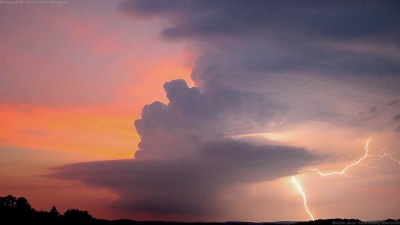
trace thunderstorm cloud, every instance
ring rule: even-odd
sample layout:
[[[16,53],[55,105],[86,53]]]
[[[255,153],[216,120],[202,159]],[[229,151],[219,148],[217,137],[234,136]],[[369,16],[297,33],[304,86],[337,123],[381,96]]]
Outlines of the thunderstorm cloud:
[[[250,183],[263,182],[295,174],[300,169],[322,158],[304,149],[280,145],[248,143],[227,138],[222,134],[235,117],[246,119],[246,123],[251,123],[261,116],[258,111],[252,112],[243,107],[252,103],[253,96],[230,94],[231,101],[220,103],[226,95],[216,93],[208,95],[200,93],[199,88],[189,88],[183,80],[175,80],[164,85],[169,101],[169,105],[158,102],[145,106],[142,113],[142,118],[134,122],[141,137],[140,149],[136,153],[134,160],[93,162],[70,165],[57,169],[57,176],[69,179],[76,179],[95,186],[106,187],[117,192],[121,198],[114,206],[122,210],[137,212],[148,212],[160,215],[199,216],[223,214],[224,202],[220,196],[229,189]]]
[[[184,80],[175,80],[165,83],[164,87],[169,103],[155,102],[143,107],[141,118],[134,122],[141,139],[135,159],[81,163],[57,168],[55,176],[82,181],[90,185],[109,188],[120,195],[120,199],[114,203],[116,207],[131,212],[146,212],[158,215],[203,216],[218,215],[225,210],[224,197],[234,187],[269,181],[295,174],[299,170],[325,158],[302,147],[295,147],[282,143],[235,138],[240,135],[286,130],[299,124],[318,122],[340,127],[347,126],[361,134],[378,129],[392,132],[399,129],[398,124],[388,123],[398,120],[400,87],[400,25],[399,1],[326,1],[237,1],[233,0],[199,1],[186,0],[181,1],[141,0],[122,2],[118,12],[130,15],[135,19],[161,18],[165,23],[160,34],[167,41],[182,42],[201,50],[191,73],[196,87],[189,87]]]

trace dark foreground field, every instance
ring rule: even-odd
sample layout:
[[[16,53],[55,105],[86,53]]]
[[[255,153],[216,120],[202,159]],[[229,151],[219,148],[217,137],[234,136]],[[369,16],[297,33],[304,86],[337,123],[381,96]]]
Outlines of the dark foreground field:
[[[57,211],[56,207],[54,207],[49,211],[38,211],[32,208],[27,199],[23,197],[16,198],[16,197],[9,195],[5,197],[0,197],[0,224],[3,225],[66,225],[270,225],[277,224],[282,225],[284,224],[309,225],[329,224],[336,225],[377,224],[386,225],[400,225],[400,220],[389,219],[380,221],[362,221],[355,219],[332,219],[298,222],[299,221],[287,222],[262,222],[258,223],[246,222],[195,222],[177,222],[155,221],[114,220],[112,221],[93,218],[87,211],[83,211],[76,209],[69,209],[62,214]]]

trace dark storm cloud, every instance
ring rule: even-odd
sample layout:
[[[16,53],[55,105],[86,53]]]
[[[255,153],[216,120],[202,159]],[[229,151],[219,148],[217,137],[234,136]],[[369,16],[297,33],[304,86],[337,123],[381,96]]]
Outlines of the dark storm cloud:
[[[282,117],[274,121],[281,124],[311,120],[338,121],[350,124],[349,120],[355,120],[360,113],[372,105],[382,104],[382,96],[398,97],[400,93],[400,28],[396,23],[400,20],[399,1],[259,1],[255,0],[245,1],[206,1],[176,1],[138,0],[123,2],[120,7],[122,11],[136,17],[151,17],[162,18],[165,22],[161,33],[165,39],[184,41],[190,44],[200,43],[201,51],[192,71],[192,78],[204,93],[227,87],[235,92],[243,91],[264,100],[257,105],[267,105],[269,110],[280,108]],[[349,112],[349,107],[360,107],[359,112]],[[373,91],[375,95],[368,100],[362,100]]]
[[[142,159],[167,158],[185,157],[193,154],[195,146],[204,142],[223,138],[226,133],[231,133],[238,129],[242,132],[253,132],[261,127],[265,127],[268,122],[278,120],[285,113],[285,108],[274,105],[262,96],[247,92],[220,86],[216,88],[209,89],[205,92],[201,93],[198,87],[189,88],[184,80],[174,80],[165,84],[164,87],[169,101],[169,105],[159,102],[155,102],[144,107],[142,113],[142,118],[135,121],[136,128],[141,137],[140,150],[136,153],[136,157]]]
[[[161,215],[181,215],[194,216],[217,215],[223,212],[223,201],[220,197],[223,192],[238,185],[270,180],[293,174],[298,170],[319,158],[301,148],[267,145],[257,146],[228,139],[203,144],[198,147],[198,153],[195,157],[176,160],[126,160],[80,163],[58,168],[57,178],[80,180],[91,185],[109,188],[119,194],[121,198],[114,205],[122,210],[133,212],[149,212]]]
[[[169,38],[182,38],[189,37],[206,38],[218,36],[247,36],[252,33],[292,38],[292,34],[301,33],[301,36],[318,38],[325,37],[336,39],[385,38],[395,36],[398,40],[400,32],[397,22],[400,18],[398,11],[400,4],[396,1],[348,1],[344,2],[330,1],[274,1],[252,0],[248,1],[236,0],[228,0],[216,1],[208,0],[202,1],[188,0],[163,1],[157,0],[141,0],[137,1],[127,1],[122,4],[121,8],[127,11],[131,11],[137,15],[150,16],[162,16],[171,20],[172,24],[163,30],[164,35]]]
[[[368,122],[385,115],[392,120],[395,106],[383,113],[379,109],[371,110],[373,106],[388,105],[389,100],[398,99],[400,80],[399,25],[398,2],[394,1],[295,1],[189,1],[126,1],[120,6],[123,11],[139,17],[158,17],[163,19],[164,28],[161,33],[166,39],[184,41],[190,44],[197,44],[201,49],[191,74],[197,86],[189,87],[183,79],[167,82],[164,86],[169,103],[154,102],[144,107],[140,119],[134,122],[141,139],[135,160],[88,163],[70,165],[59,169],[57,176],[62,178],[77,179],[92,185],[110,188],[122,196],[116,205],[125,210],[171,215],[210,215],[224,210],[222,196],[229,188],[261,181],[268,181],[289,175],[321,158],[301,148],[272,145],[266,140],[254,142],[242,139],[232,140],[238,135],[270,132],[302,123],[323,121],[335,125],[368,127]]]
[[[398,1],[348,1],[344,2],[328,1],[301,1],[297,2],[289,1],[224,1],[151,1],[138,1],[126,1],[121,6],[122,10],[134,15],[165,18],[169,23],[162,31],[163,36],[168,39],[199,40],[205,43],[210,47],[204,49],[203,56],[197,66],[204,66],[205,57],[208,61],[206,69],[220,70],[225,72],[239,68],[246,71],[285,72],[314,72],[341,75],[355,74],[376,75],[400,75],[400,27],[396,24],[400,19],[399,9],[400,5]],[[226,61],[239,63],[226,65],[219,64],[227,56]]]
[[[294,174],[300,169],[322,158],[303,149],[289,146],[272,145],[264,143],[254,144],[237,141],[226,137],[225,133],[236,128],[243,132],[247,131],[272,119],[271,105],[259,104],[264,102],[257,96],[243,92],[221,88],[202,93],[198,87],[188,87],[184,80],[174,80],[163,85],[170,103],[155,102],[144,107],[142,113],[142,118],[134,122],[141,139],[135,160],[97,162],[76,164],[58,168],[55,176],[59,178],[79,180],[90,185],[109,188],[121,196],[114,206],[129,212],[139,212],[154,213],[158,215],[201,216],[220,215],[225,209],[222,197],[231,188],[251,183],[267,181]]]

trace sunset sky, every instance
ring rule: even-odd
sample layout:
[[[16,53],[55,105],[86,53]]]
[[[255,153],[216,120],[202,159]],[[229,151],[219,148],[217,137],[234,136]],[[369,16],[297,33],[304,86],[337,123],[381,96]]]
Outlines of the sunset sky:
[[[54,205],[62,212],[70,208],[86,209],[97,218],[113,219],[201,221],[260,221],[309,220],[302,197],[291,180],[292,175],[298,180],[307,196],[308,207],[316,219],[342,217],[366,220],[398,218],[400,206],[400,1],[318,1],[198,0],[66,1],[0,1],[0,195],[25,196],[36,210],[48,210]],[[318,169],[323,172],[341,171],[364,156],[368,139],[368,156],[339,175],[322,176],[306,169]]]

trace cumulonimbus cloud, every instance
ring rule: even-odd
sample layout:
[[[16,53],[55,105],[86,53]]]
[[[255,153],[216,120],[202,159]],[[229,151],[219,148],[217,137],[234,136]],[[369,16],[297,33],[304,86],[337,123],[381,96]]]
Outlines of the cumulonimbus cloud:
[[[195,63],[191,77],[203,92],[209,92],[227,87],[231,90],[254,94],[266,101],[270,110],[280,109],[281,118],[276,120],[275,124],[295,123],[316,120],[331,123],[332,121],[353,126],[366,126],[366,130],[379,125],[369,125],[359,114],[376,105],[384,105],[399,98],[400,72],[400,48],[398,39],[400,30],[396,22],[400,19],[397,10],[399,3],[395,1],[380,2],[374,1],[344,3],[327,1],[319,2],[304,1],[295,3],[288,1],[260,1],[256,0],[246,1],[184,1],[178,0],[166,2],[155,0],[123,1],[120,10],[137,18],[145,18],[152,17],[161,18],[166,22],[161,33],[165,39],[192,43],[201,43],[200,54]],[[383,120],[389,121],[398,112],[392,107]],[[376,119],[377,115],[368,122]]]
[[[223,101],[228,96],[216,94],[205,94],[195,87],[191,88],[182,80],[174,80],[164,85],[169,100],[168,104],[156,102],[144,107],[141,118],[135,122],[138,131],[141,136],[140,148],[134,160],[123,160],[81,163],[61,167],[56,170],[56,178],[79,180],[90,185],[109,188],[119,194],[120,198],[114,206],[124,211],[153,213],[159,215],[198,216],[214,216],[224,211],[225,207],[221,195],[228,190],[235,187],[252,183],[269,181],[294,174],[300,169],[322,158],[302,148],[279,145],[248,143],[231,139],[225,135],[226,129],[240,126],[244,123],[228,126],[230,122],[240,119],[249,123],[266,120],[256,115],[258,108],[244,107],[255,103],[252,95],[239,95],[235,93],[230,95],[231,101]]]
[[[232,134],[241,134],[272,131],[295,124],[313,121],[322,121],[328,123],[367,128],[370,121],[389,121],[398,113],[396,105],[387,106],[389,102],[399,100],[400,62],[397,39],[400,32],[397,23],[399,16],[395,9],[396,1],[383,4],[376,2],[329,2],[322,3],[277,1],[125,1],[121,6],[123,12],[142,17],[162,17],[167,25],[162,32],[163,37],[172,40],[200,42],[202,49],[191,74],[197,86],[189,87],[183,79],[167,82],[164,86],[169,103],[155,102],[143,107],[141,118],[134,123],[142,140],[133,160],[124,160],[81,163],[58,168],[55,177],[78,180],[88,184],[108,188],[122,196],[115,204],[120,208],[132,212],[147,212],[159,215],[179,215],[200,216],[218,214],[225,208],[220,194],[233,187],[271,180],[290,175],[321,158],[305,149],[289,146],[247,142],[231,139]],[[377,105],[385,105],[386,113],[380,112],[365,116],[365,112]],[[382,51],[382,49],[396,49],[391,51]],[[371,122],[374,129],[377,123]]]
[[[119,194],[120,198],[114,206],[121,210],[133,213],[138,212],[154,213],[160,216],[170,215],[187,216],[217,216],[224,212],[224,202],[221,197],[226,191],[238,186],[263,181],[269,181],[277,178],[291,175],[301,168],[313,162],[319,158],[303,149],[291,147],[267,145],[257,146],[232,140],[221,140],[214,142],[206,143],[199,147],[197,156],[184,159],[131,160],[121,160],[83,163],[70,165],[58,168],[56,173],[58,178],[79,180],[90,185],[109,188]]]

